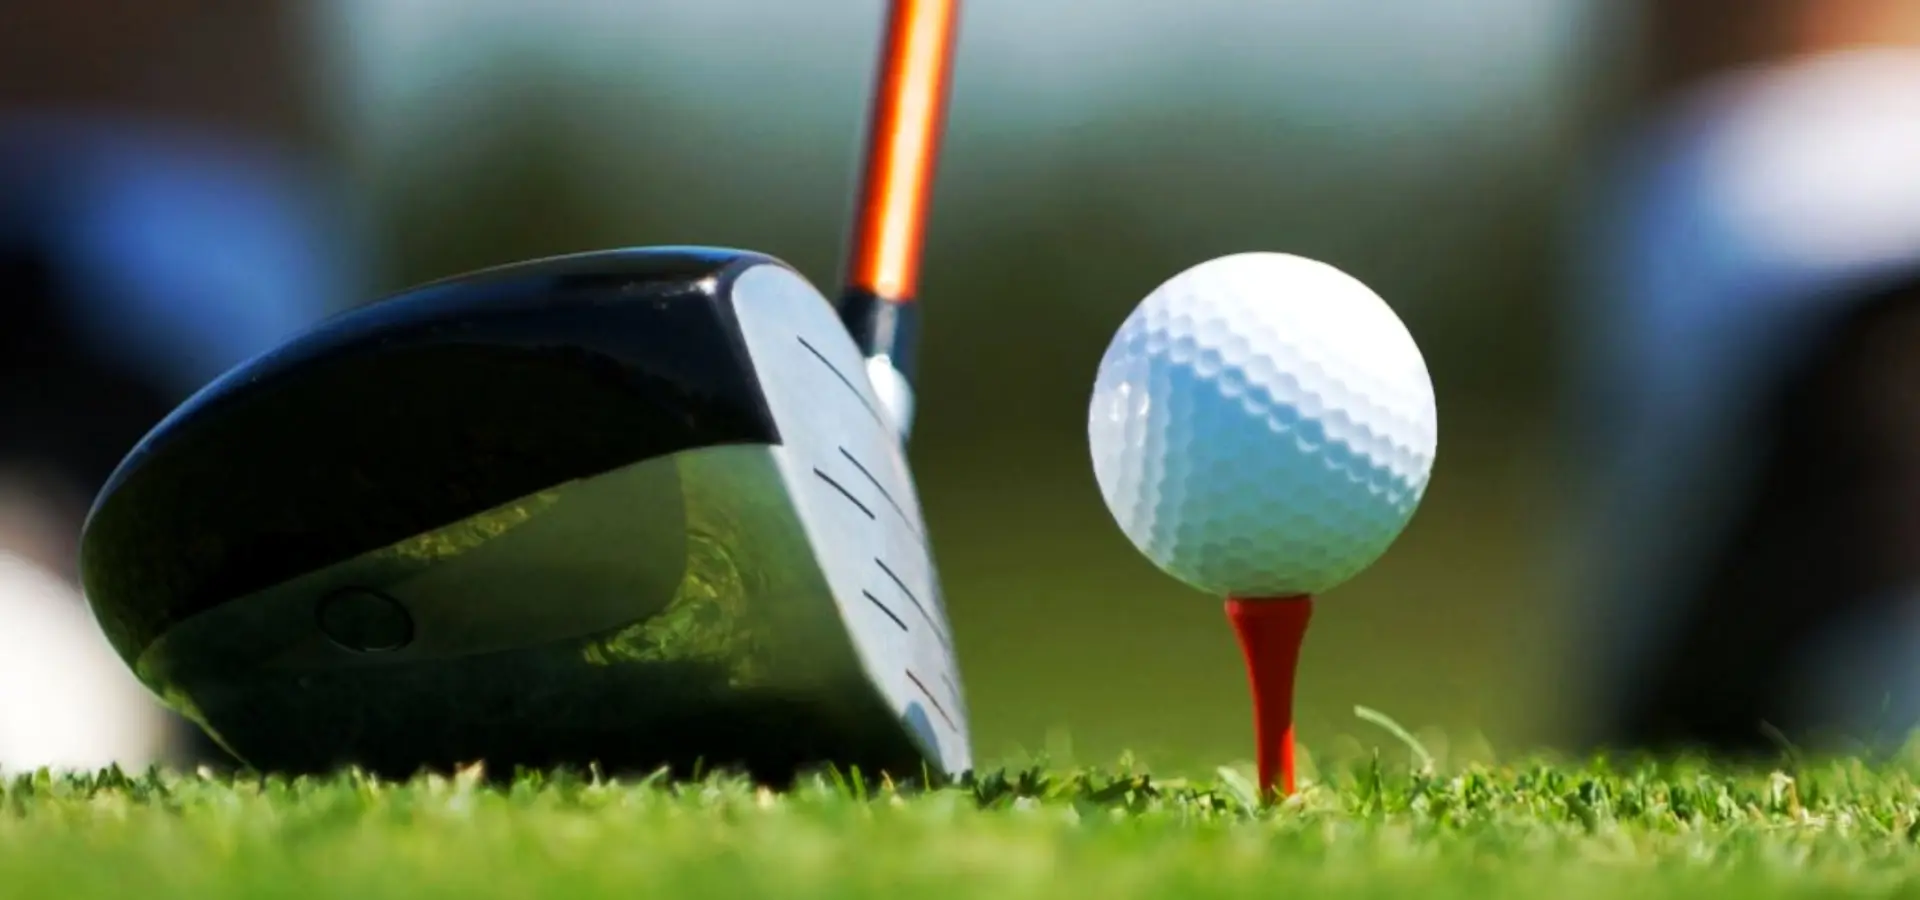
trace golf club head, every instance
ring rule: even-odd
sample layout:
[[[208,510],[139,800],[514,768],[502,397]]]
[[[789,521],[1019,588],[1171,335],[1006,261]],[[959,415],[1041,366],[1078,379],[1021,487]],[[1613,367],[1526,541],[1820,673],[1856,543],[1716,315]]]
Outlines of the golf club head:
[[[127,457],[97,499],[81,541],[85,594],[116,649],[147,685],[251,766],[311,772],[351,764],[398,774],[483,760],[494,768],[596,763],[613,770],[732,767],[774,779],[825,762],[912,777],[957,775],[972,768],[966,710],[922,513],[900,443],[833,304],[794,270],[761,254],[702,248],[641,248],[546,258],[436,282],[339,316],[210,384],[154,429]]]

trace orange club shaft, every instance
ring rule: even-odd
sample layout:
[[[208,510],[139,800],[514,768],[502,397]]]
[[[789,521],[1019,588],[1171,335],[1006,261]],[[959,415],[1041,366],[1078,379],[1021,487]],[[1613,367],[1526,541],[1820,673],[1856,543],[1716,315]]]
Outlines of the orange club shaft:
[[[848,293],[862,293],[889,303],[905,303],[917,298],[924,234],[946,118],[960,0],[892,0],[869,118],[867,144],[844,286]]]
[[[1313,608],[1312,598],[1304,596],[1274,598],[1228,598],[1225,613],[1236,634],[1247,669],[1254,717],[1258,784],[1262,798],[1291,795],[1296,789],[1294,718],[1295,685],[1299,659]]]

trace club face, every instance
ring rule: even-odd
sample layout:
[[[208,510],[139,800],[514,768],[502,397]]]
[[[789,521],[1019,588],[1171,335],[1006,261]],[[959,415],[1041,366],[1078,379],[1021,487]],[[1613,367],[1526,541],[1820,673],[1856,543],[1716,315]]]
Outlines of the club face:
[[[757,369],[768,412],[782,437],[772,453],[868,677],[915,732],[916,738],[945,771],[960,772],[971,767],[965,703],[953,657],[949,626],[917,495],[891,414],[865,373],[866,364],[829,303],[799,275],[782,267],[756,266],[734,283],[734,306],[742,336]]]
[[[964,710],[911,479],[830,303],[795,273],[767,258],[713,251],[655,250],[591,254],[508,267],[422,288],[336,321],[210,386],[141,444],[98,502],[82,545],[87,592],[110,636],[146,682],[256,766],[308,770],[354,763],[389,772],[482,759],[497,765],[599,762],[613,768],[734,764],[771,776],[827,761],[906,774],[970,769]]]

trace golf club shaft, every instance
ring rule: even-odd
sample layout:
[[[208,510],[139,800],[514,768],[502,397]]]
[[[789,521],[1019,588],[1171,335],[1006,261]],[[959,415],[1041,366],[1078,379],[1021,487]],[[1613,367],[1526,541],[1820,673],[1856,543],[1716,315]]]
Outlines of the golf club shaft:
[[[945,122],[960,0],[891,0],[868,121],[863,166],[841,302],[842,318],[869,361],[869,374],[890,409],[903,440],[910,428],[918,323],[916,301],[927,216]]]

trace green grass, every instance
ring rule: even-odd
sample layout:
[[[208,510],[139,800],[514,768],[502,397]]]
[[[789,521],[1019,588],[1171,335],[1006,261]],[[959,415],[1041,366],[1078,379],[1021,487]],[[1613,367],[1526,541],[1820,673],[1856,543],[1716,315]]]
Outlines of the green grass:
[[[1920,791],[1913,767],[1840,761],[1775,773],[1683,765],[1621,769],[1599,763],[1468,768],[1441,774],[1395,767],[1373,755],[1333,767],[1277,808],[1255,806],[1244,773],[1229,768],[1206,780],[1161,780],[1123,765],[1101,770],[1011,769],[931,792],[902,790],[852,777],[812,776],[779,793],[723,776],[682,783],[535,772],[495,783],[476,772],[387,784],[352,773],[319,779],[174,774],[12,777],[0,790],[0,896],[28,898],[193,897],[891,897],[1089,898],[1249,896],[1634,898],[1920,895]]]

